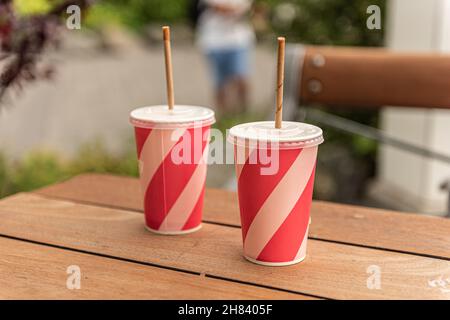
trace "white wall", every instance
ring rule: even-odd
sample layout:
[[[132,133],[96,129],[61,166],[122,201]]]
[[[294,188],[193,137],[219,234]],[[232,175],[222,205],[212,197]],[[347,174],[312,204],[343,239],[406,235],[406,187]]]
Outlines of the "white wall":
[[[439,185],[446,179],[450,179],[450,165],[418,156],[384,145],[380,150],[378,179],[373,194],[380,199],[399,209],[436,214],[442,213],[446,210],[448,193],[439,190]],[[400,51],[431,52],[450,52],[450,0],[390,0],[388,7],[386,38],[386,44],[391,50]],[[434,109],[392,108],[386,108],[381,114],[381,128],[389,134],[402,140],[450,155],[450,111]]]

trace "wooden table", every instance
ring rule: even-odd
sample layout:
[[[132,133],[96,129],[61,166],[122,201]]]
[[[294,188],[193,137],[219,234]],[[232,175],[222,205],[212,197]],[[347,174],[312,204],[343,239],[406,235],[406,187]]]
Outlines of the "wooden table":
[[[134,178],[88,174],[29,193],[20,193],[0,201],[0,298],[70,298],[221,299],[413,299],[450,299],[450,219],[415,215],[316,201],[312,207],[312,220],[306,261],[287,267],[264,267],[247,262],[242,256],[237,199],[235,193],[211,189],[206,192],[203,229],[195,233],[181,236],[166,236],[154,235],[144,229],[138,181]],[[70,290],[66,286],[68,266],[79,266],[81,273],[81,288]]]

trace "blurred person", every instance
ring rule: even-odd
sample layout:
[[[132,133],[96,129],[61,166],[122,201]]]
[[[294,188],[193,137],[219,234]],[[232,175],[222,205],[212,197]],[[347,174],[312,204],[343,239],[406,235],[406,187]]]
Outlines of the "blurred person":
[[[254,44],[255,38],[254,32],[250,22],[250,12],[252,5],[252,0],[200,0],[196,5],[198,10],[197,31],[197,42],[207,58],[213,75],[215,86],[215,95],[218,112],[223,113],[230,111],[228,104],[230,89],[234,89],[238,99],[238,106],[241,111],[245,111],[248,105],[250,65],[250,55]]]

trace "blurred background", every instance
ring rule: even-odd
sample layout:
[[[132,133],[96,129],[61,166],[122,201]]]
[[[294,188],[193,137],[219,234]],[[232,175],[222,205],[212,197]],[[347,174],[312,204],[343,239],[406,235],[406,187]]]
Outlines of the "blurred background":
[[[134,107],[166,103],[161,25],[171,25],[175,96],[177,103],[210,106],[221,114],[215,127],[224,130],[237,123],[271,117],[275,101],[276,36],[285,35],[289,43],[339,46],[384,47],[398,51],[407,50],[415,52],[450,52],[450,0],[292,0],[288,1],[254,0],[245,16],[256,37],[250,51],[246,106],[231,110],[219,110],[215,85],[208,58],[196,40],[200,13],[195,0],[125,0],[91,1],[15,0],[2,1],[0,27],[4,56],[0,61],[2,87],[0,105],[0,197],[45,186],[84,172],[96,172],[138,176],[133,131],[128,122],[128,114]],[[450,155],[450,114],[447,110],[396,108],[351,108],[316,105],[312,106],[302,105],[305,120],[324,128],[326,144],[321,145],[314,196],[318,199],[437,215],[446,215],[448,208],[446,182],[450,177],[450,163],[444,161],[382,143],[364,133],[369,128],[377,128],[395,138],[427,150],[437,150],[444,155]],[[209,187],[233,189],[233,167],[229,165],[212,165],[209,169],[207,183]],[[342,125],[307,116],[310,108],[323,111],[328,115],[362,124],[363,134],[356,134]],[[81,8],[81,29],[69,30],[66,26],[67,4],[78,4]],[[369,16],[367,9],[371,4],[380,7],[381,28],[369,29],[366,23]],[[20,57],[12,65],[9,58]],[[31,43],[27,48],[16,44]],[[20,41],[29,36],[30,42]]]

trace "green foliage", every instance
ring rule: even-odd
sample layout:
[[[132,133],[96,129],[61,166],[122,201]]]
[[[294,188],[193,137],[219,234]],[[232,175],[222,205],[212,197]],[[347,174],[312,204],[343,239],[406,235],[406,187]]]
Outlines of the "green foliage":
[[[320,45],[346,45],[369,46],[377,46],[382,45],[383,39],[383,28],[380,30],[370,30],[366,28],[366,21],[369,15],[366,12],[369,5],[378,5],[381,9],[382,22],[386,16],[384,16],[386,0],[359,0],[355,1],[341,0],[292,0],[288,2],[296,5],[296,16],[291,25],[281,26],[273,26],[276,32],[286,35],[290,41],[299,41],[305,43]],[[264,0],[258,2],[266,2],[273,8],[284,1]]]
[[[51,4],[49,0],[13,0],[14,7],[20,15],[24,15],[39,14],[47,12],[51,7]]]
[[[352,141],[353,149],[357,156],[362,157],[369,156],[375,154],[377,149],[377,143],[374,141],[370,139],[361,136],[357,136],[356,135],[352,136]]]
[[[256,0],[255,5],[267,5],[273,13],[280,4],[289,3],[295,7],[295,17],[291,24],[282,25],[275,23],[271,23],[273,31],[279,34],[286,35],[291,42],[297,41],[312,44],[374,46],[382,45],[383,38],[383,30],[367,30],[366,25],[367,15],[366,10],[369,5],[378,5],[381,9],[383,22],[385,17],[386,0],[292,0],[288,1],[272,0]],[[98,26],[113,23],[123,24],[137,30],[150,23],[173,23],[186,22],[188,18],[189,7],[192,0],[111,0],[100,2],[92,7],[88,20],[89,25]],[[25,2],[34,0],[15,0]],[[45,2],[45,0],[40,0],[37,2]],[[274,18],[269,20],[273,22]]]
[[[107,151],[101,143],[99,141],[82,146],[76,156],[70,160],[66,160],[62,158],[55,153],[46,151],[37,151],[31,153],[21,160],[13,162],[8,162],[5,156],[0,153],[0,198],[17,192],[28,191],[36,189],[47,185],[65,180],[71,177],[85,172],[108,173],[133,176],[138,176],[137,162],[135,149],[131,147],[125,152],[118,155],[114,155]]]
[[[110,24],[122,24],[138,31],[147,24],[157,22],[165,23],[182,22],[186,21],[188,12],[188,8],[190,0],[111,0],[100,2],[92,7],[88,16],[88,25],[95,27],[101,27]]]
[[[264,115],[263,115],[259,113],[254,113],[246,112],[248,113],[243,113],[232,115],[225,115],[225,114],[217,117],[216,122],[213,127],[220,130],[223,134],[225,134],[227,129],[229,129],[234,126],[240,123],[250,122],[255,121],[259,121],[264,118]]]
[[[132,22],[138,24],[143,23],[147,23],[150,21],[163,22],[173,22],[185,18],[187,10],[188,0],[154,0],[150,1],[146,0],[115,0],[119,3],[126,3],[127,7],[133,8],[132,15],[133,20],[127,22]]]
[[[71,162],[69,168],[70,175],[75,175],[86,172],[105,173],[111,173],[136,176],[138,175],[137,164],[137,159],[135,150],[127,150],[124,154],[118,155],[113,155],[107,151],[103,144],[99,141],[82,146],[76,157]]]
[[[381,46],[383,39],[383,30],[367,30],[366,25],[367,15],[366,10],[369,5],[378,5],[382,11],[382,21],[384,21],[385,15],[386,0],[358,0],[354,1],[342,0],[292,0],[288,1],[272,0],[258,0],[254,3],[267,5],[273,13],[279,5],[285,3],[292,4],[295,8],[295,17],[291,24],[283,25],[272,23],[273,32],[286,35],[290,41],[298,41],[311,44],[344,45],[373,46]],[[95,28],[113,24],[125,25],[135,30],[140,30],[149,23],[180,23],[188,21],[189,6],[192,0],[110,0],[106,1],[99,1],[89,9],[86,24]],[[14,0],[15,7],[20,14],[24,15],[47,12],[57,0]]]
[[[155,22],[163,22],[167,23],[182,22],[187,19],[188,7],[191,0],[105,0],[103,1],[97,1],[90,9],[87,16],[86,23],[89,27],[96,28],[112,25],[125,25],[135,30],[139,30],[148,23]],[[45,13],[51,9],[53,4],[57,3],[61,0],[14,0],[14,7],[20,15],[28,15]]]
[[[11,181],[12,191],[28,191],[50,184],[67,177],[67,172],[66,172],[63,164],[57,156],[56,154],[43,151],[38,151],[30,154],[22,161],[16,165],[12,172]]]
[[[10,179],[9,175],[7,162],[5,156],[1,154],[0,155],[0,198],[10,193],[11,188],[10,185]]]
[[[126,16],[128,11],[125,11],[125,13],[121,12],[120,8],[116,5],[108,2],[102,2],[97,5],[95,5],[87,11],[86,24],[89,27],[95,29],[107,26],[114,25],[124,25],[126,20],[125,16]]]

